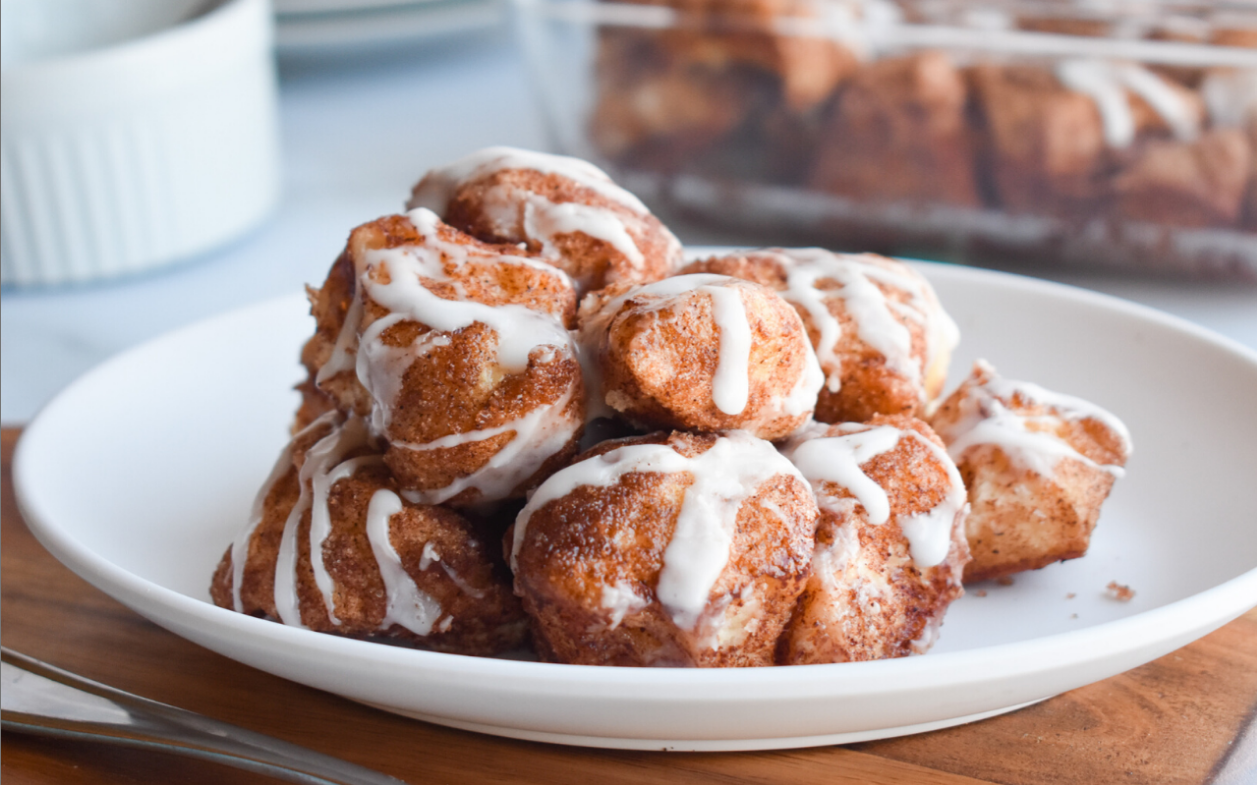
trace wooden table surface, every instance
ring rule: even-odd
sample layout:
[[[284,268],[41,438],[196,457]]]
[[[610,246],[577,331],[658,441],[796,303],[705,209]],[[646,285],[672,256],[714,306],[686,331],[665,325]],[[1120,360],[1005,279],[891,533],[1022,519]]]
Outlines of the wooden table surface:
[[[87,584],[54,560],[31,535],[15,507],[9,462],[20,430],[3,430],[2,562],[0,566],[0,611],[5,646],[105,683],[375,768],[411,783],[723,783],[854,783],[956,785],[990,782],[1012,785],[1130,783],[1257,784],[1257,609],[1195,643],[1140,668],[1004,716],[928,734],[846,746],[754,753],[679,753],[604,751],[510,740],[440,727],[387,714],[244,666],[166,632]],[[0,774],[7,785],[41,783],[109,785],[113,783],[270,783],[269,778],[171,755],[7,733],[0,740]]]

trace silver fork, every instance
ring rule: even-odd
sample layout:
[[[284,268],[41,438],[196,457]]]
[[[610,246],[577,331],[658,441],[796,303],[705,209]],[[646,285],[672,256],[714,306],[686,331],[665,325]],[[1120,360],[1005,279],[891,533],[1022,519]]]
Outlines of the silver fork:
[[[108,743],[181,754],[272,776],[304,785],[405,785],[400,780],[336,758],[169,705],[143,698],[81,677],[0,646],[0,726],[5,730]]]

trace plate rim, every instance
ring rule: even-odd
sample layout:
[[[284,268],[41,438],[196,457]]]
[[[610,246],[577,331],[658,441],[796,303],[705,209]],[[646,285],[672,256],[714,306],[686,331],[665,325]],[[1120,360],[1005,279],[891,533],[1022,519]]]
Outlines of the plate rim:
[[[255,302],[154,337],[97,365],[49,401],[26,426],[15,450],[12,464],[15,499],[33,534],[61,562],[96,587],[133,610],[184,637],[165,616],[180,613],[186,626],[200,626],[213,635],[237,635],[251,639],[251,646],[279,646],[339,656],[357,664],[409,670],[425,678],[508,679],[522,690],[546,690],[573,699],[629,689],[665,691],[672,702],[713,702],[713,687],[738,685],[737,701],[782,700],[782,689],[806,692],[807,697],[875,695],[937,687],[942,672],[947,687],[1041,674],[1045,668],[1022,662],[1052,656],[1056,672],[1090,662],[1120,660],[1124,665],[1100,678],[1130,669],[1207,634],[1257,605],[1257,566],[1192,595],[1123,618],[1030,639],[926,656],[867,662],[745,669],[624,668],[515,661],[426,651],[346,639],[245,616],[157,584],[128,571],[97,554],[43,513],[31,473],[34,451],[47,448],[40,434],[54,426],[61,407],[72,405],[75,395],[117,364],[128,362],[163,342],[178,342],[194,332],[214,330],[217,324],[284,309],[296,310],[301,294],[292,293]],[[932,276],[992,280],[1023,290],[1032,290],[1117,311],[1191,335],[1231,354],[1236,360],[1257,368],[1257,351],[1186,320],[1140,304],[1077,287],[1009,273],[912,260]],[[241,662],[275,673],[275,669],[229,654]],[[693,255],[729,248],[689,248]],[[1160,630],[1172,622],[1177,634],[1167,637]]]

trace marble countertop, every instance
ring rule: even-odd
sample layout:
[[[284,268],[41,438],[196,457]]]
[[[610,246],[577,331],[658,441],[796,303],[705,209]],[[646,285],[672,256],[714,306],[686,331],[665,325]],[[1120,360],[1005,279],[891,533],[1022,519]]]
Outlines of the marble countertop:
[[[111,355],[181,325],[321,281],[352,227],[400,208],[412,184],[429,168],[491,143],[545,149],[548,143],[539,109],[534,105],[522,59],[506,31],[502,29],[427,43],[406,55],[337,57],[332,63],[309,58],[281,62],[280,102],[285,193],[277,212],[261,226],[226,247],[159,272],[109,282],[58,289],[4,289],[0,297],[0,420],[7,424],[25,423],[62,387]],[[1045,277],[1123,297],[1173,313],[1257,349],[1257,286],[1099,275],[1070,271],[1048,273]],[[693,244],[737,243],[742,240],[707,229],[676,226],[682,241]]]

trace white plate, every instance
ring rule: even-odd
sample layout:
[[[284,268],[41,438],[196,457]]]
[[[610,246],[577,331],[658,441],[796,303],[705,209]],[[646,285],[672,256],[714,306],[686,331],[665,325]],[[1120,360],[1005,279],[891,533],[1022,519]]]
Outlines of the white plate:
[[[846,743],[943,727],[998,713],[1122,672],[1182,646],[1257,605],[1257,499],[1257,353],[1170,316],[1100,295],[1014,276],[955,267],[922,265],[965,336],[953,367],[953,385],[977,356],[989,358],[1006,374],[1094,400],[1124,418],[1134,435],[1135,454],[1108,502],[1088,557],[1018,577],[1013,587],[987,586],[985,598],[973,591],[952,607],[936,650],[925,657],[863,663],[738,670],[602,668],[462,657],[336,638],[236,614],[210,605],[207,586],[216,563],[246,516],[251,499],[282,445],[296,400],[290,386],[302,376],[294,358],[311,326],[299,295],[222,316],[146,344],[103,365],[67,389],[30,425],[19,443],[14,470],[19,502],[34,532],[55,556],[102,590],[179,635],[262,670],[402,714],[505,736],[592,746],[650,749],[735,750]],[[1105,596],[1111,580],[1130,585],[1137,595],[1125,604]]]

